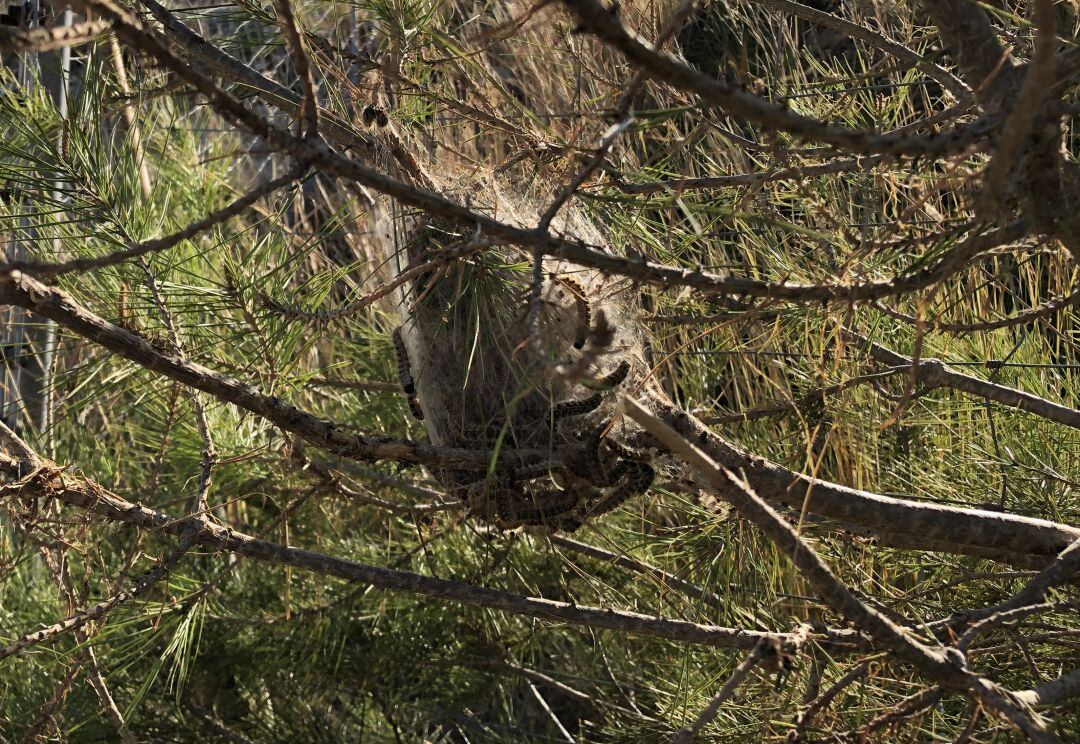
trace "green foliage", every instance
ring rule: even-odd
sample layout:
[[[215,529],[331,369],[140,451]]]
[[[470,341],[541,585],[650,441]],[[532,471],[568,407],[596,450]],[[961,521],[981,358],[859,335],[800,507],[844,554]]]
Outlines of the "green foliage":
[[[196,548],[150,593],[111,612],[89,641],[117,706],[141,741],[199,741],[521,741],[563,740],[562,725],[579,741],[652,741],[668,737],[695,717],[741,659],[737,653],[570,626],[388,592]],[[242,532],[343,558],[537,596],[734,627],[790,631],[804,621],[838,622],[776,548],[742,520],[679,489],[659,487],[582,530],[577,538],[661,568],[723,598],[719,606],[686,596],[655,578],[572,552],[540,535],[492,533],[454,512],[423,519],[347,500],[293,458],[295,444],[265,421],[209,399],[205,411],[218,455],[209,500],[216,518]],[[385,281],[387,268],[359,247],[369,214],[358,196],[339,184],[312,178],[161,254],[57,280],[78,302],[166,348],[172,342],[146,277],[150,272],[187,356],[357,432],[421,438],[401,395],[327,384],[327,380],[393,381],[393,308],[381,304],[338,324],[312,324],[271,311],[262,296],[310,310],[345,304]],[[507,3],[367,0],[297,4],[305,29],[345,49],[354,23],[373,53],[401,55],[392,101],[379,80],[324,49],[317,58],[328,110],[353,123],[369,102],[387,106],[398,126],[451,148],[482,171],[502,166],[508,179],[545,198],[581,166],[568,152],[590,148],[629,73],[625,64],[552,9],[516,25]],[[220,207],[287,164],[229,127],[146,59],[128,57],[141,150],[120,112],[125,102],[104,41],[81,53],[70,117],[63,121],[45,84],[19,85],[7,71],[0,86],[0,180],[9,194],[0,205],[0,230],[40,261],[105,255],[133,242],[169,234]],[[616,245],[668,264],[807,283],[900,275],[942,256],[956,238],[935,236],[971,218],[969,177],[987,162],[978,152],[942,164],[895,163],[748,187],[627,194],[609,177],[589,185],[577,199]],[[917,397],[894,418],[902,376],[845,390],[808,409],[719,427],[731,439],[794,470],[875,491],[959,506],[994,507],[1068,523],[1080,522],[1080,433],[1037,417],[944,389]],[[698,316],[700,323],[650,322],[658,378],[679,403],[708,417],[783,402],[867,371],[866,358],[836,335],[843,322],[907,353],[916,331],[872,306],[781,306],[757,318],[713,319],[717,304],[689,293],[644,290],[651,314]],[[191,391],[62,331],[52,388],[53,428],[27,434],[36,448],[128,499],[181,517],[198,485],[203,447]],[[798,112],[853,126],[901,128],[943,107],[941,90],[859,42],[796,44],[813,30],[742,2],[736,14],[693,26],[681,39],[687,59],[786,101]],[[0,553],[0,645],[72,613],[39,555],[38,539],[61,536],[82,603],[104,600],[175,547],[170,538],[88,520],[74,510],[6,502]],[[765,171],[827,155],[775,134],[751,147],[752,128],[648,82],[611,166],[631,182]],[[808,522],[802,529],[847,584],[917,621],[1001,602],[1020,587],[1025,576],[988,560],[888,549]],[[1029,325],[971,334],[928,333],[922,351],[997,382],[1075,406],[1080,397],[1076,307]],[[83,670],[62,688],[87,648],[64,636],[0,663],[0,739],[18,741],[60,689],[64,701],[43,731],[70,742],[116,739]],[[891,308],[957,322],[1006,316],[1066,293],[1077,283],[1076,269],[1060,252],[1027,245],[980,261],[935,295],[899,299]],[[816,649],[786,670],[757,670],[707,730],[713,741],[784,741],[800,704],[841,677],[854,661]],[[183,12],[226,50],[288,85],[292,75],[271,5],[245,1]],[[1025,658],[991,646],[977,662],[1007,685],[1031,687],[1031,665],[1049,679],[1075,667],[1076,614],[1040,617]],[[858,729],[919,689],[923,679],[903,665],[884,658],[815,722],[819,734]],[[949,741],[969,722],[967,700],[952,693],[898,728],[904,741]],[[928,48],[928,34],[901,8],[884,13],[884,29],[914,48]],[[361,492],[405,504],[416,497],[358,475],[342,477]],[[380,463],[379,472],[431,488],[430,474]],[[1076,709],[1054,715],[1062,740],[1080,736]],[[1013,735],[982,719],[976,741],[1007,741]],[[742,32],[743,58],[727,58],[731,33]],[[460,277],[483,282],[482,255]],[[139,168],[146,166],[153,188],[142,194]],[[28,536],[27,524],[64,519]],[[558,683],[514,671],[520,665]]]

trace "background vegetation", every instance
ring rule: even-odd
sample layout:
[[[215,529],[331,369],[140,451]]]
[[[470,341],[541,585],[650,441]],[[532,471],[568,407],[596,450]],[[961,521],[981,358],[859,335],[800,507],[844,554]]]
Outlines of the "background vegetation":
[[[1015,117],[976,95],[926,10],[913,2],[653,2],[622,2],[617,19],[647,40],[669,33],[664,50],[739,92],[845,128],[925,135],[998,117],[991,137],[926,156],[844,152],[832,143],[761,125],[675,85],[635,76],[639,69],[560,3],[404,0],[175,4],[165,13],[304,101],[303,70],[281,17],[296,17],[318,90],[321,131],[333,148],[385,172],[398,167],[342,140],[381,141],[375,108],[425,168],[499,179],[545,204],[598,153],[604,160],[573,197],[620,255],[713,274],[795,285],[844,285],[911,275],[951,254],[972,234],[1027,223],[920,291],[821,302],[635,281],[658,382],[672,399],[728,440],[800,474],[911,500],[1039,518],[1070,526],[1080,522],[1080,432],[1080,354],[1074,253],[1021,202],[1035,193],[1013,169],[987,212],[985,178]],[[757,632],[846,625],[790,556],[744,517],[668,468],[648,492],[569,535],[492,529],[462,512],[419,463],[342,457],[113,348],[77,328],[16,307],[5,295],[5,422],[48,464],[49,488],[34,487],[34,469],[6,470],[0,493],[0,739],[54,741],[633,741],[666,739],[694,721],[750,649],[721,648],[461,604],[236,555],[216,545],[79,508],[62,483],[89,484],[178,520],[201,502],[205,519],[276,544],[505,592]],[[113,6],[94,0],[74,6],[86,43],[70,48],[70,73],[41,37],[0,36],[9,51],[0,92],[0,218],[10,263],[100,258],[185,228],[272,178],[284,180],[249,205],[164,249],[40,279],[68,292],[78,305],[151,341],[160,351],[230,375],[351,432],[418,440],[425,434],[399,390],[390,333],[401,321],[384,301],[330,323],[302,317],[362,298],[392,277],[374,236],[366,193],[338,173],[295,167],[288,151],[232,122],[147,47],[105,30]],[[788,657],[765,654],[701,732],[706,740],[1008,741],[1022,735],[977,698],[931,679],[880,645],[840,649],[813,640]],[[1005,603],[1050,561],[912,548],[788,508],[784,512],[848,588],[917,632],[955,612]],[[968,652],[969,663],[1009,689],[1028,689],[1075,671],[1079,634],[1075,585],[1065,585],[1041,612],[989,628]],[[953,370],[1058,404],[1057,419],[947,386],[922,385],[910,362],[896,371],[842,335],[842,325],[916,360],[943,359]],[[298,130],[297,109],[210,64],[137,1],[124,10],[165,34],[180,58],[281,128]],[[1040,25],[1029,2],[990,3],[986,18],[1019,64],[1032,59]],[[1067,76],[1078,29],[1074,4],[1051,3],[1058,74]],[[26,635],[143,583],[147,585],[83,625],[21,646]],[[1080,737],[1080,710],[1069,696],[1033,715],[1064,742]],[[1052,95],[1063,161],[1074,163],[1074,95],[1067,86]],[[814,17],[815,8],[857,25],[865,38]],[[618,121],[629,123],[601,152],[595,143]],[[59,11],[29,28],[60,26]],[[881,48],[886,38],[914,57]]]

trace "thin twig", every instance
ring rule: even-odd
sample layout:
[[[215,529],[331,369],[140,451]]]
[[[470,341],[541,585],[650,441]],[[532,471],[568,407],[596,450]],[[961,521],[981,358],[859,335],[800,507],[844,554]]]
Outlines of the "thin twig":
[[[663,49],[681,30],[694,14],[700,10],[702,4],[700,0],[683,0],[679,7],[670,16],[657,36],[653,44],[656,49]],[[626,85],[615,107],[614,118],[624,119],[629,111],[634,98],[649,75],[643,70],[639,69]]]
[[[262,302],[273,311],[290,319],[311,321],[320,323],[352,318],[377,301],[391,294],[401,286],[424,274],[446,265],[452,261],[468,258],[486,249],[492,245],[491,241],[479,239],[465,241],[460,246],[440,251],[435,257],[406,268],[391,280],[379,286],[379,288],[338,309],[309,311],[296,305],[287,305],[274,300],[267,295],[261,295]]]
[[[969,323],[944,323],[932,320],[928,325],[931,330],[954,334],[966,334],[977,332],[994,330],[1028,324],[1044,317],[1050,316],[1064,309],[1080,303],[1080,288],[1065,296],[1053,298],[1029,310],[1019,312],[1012,316],[995,320]],[[914,325],[917,321],[915,317],[875,302],[875,307],[890,317]]]
[[[182,539],[175,549],[158,561],[157,565],[138,580],[128,589],[118,592],[102,602],[80,609],[67,618],[41,630],[25,633],[14,641],[0,649],[0,660],[17,655],[34,646],[55,641],[61,635],[102,619],[118,606],[141,596],[161,582],[175,566],[188,552],[195,543],[195,536],[191,535]]]
[[[642,183],[626,183],[621,180],[615,181],[616,187],[624,193],[638,195],[662,192],[677,193],[690,190],[756,186],[780,180],[799,180],[857,170],[867,170],[887,159],[883,155],[843,160],[838,160],[822,164],[793,166],[754,173],[692,178],[672,179]]]
[[[672,744],[690,744],[715,717],[719,711],[721,706],[737,689],[752,669],[770,648],[766,642],[759,642],[736,668],[692,723],[685,727],[671,740]]]
[[[945,87],[962,102],[971,99],[972,93],[970,88],[959,78],[941,66],[936,64],[917,52],[864,25],[857,24],[830,13],[790,0],[754,0],[759,4],[786,12],[842,33],[846,37],[855,38],[890,54],[900,60],[914,66]]]
[[[304,36],[300,30],[290,0],[275,0],[279,20],[285,36],[298,75],[300,79],[304,97],[301,105],[299,118],[305,125],[304,137],[318,137],[319,110],[316,86],[311,62],[305,48]]]
[[[702,417],[704,424],[720,424],[750,421],[788,413],[798,410],[804,410],[809,406],[822,401],[826,398],[857,386],[877,381],[904,371],[903,367],[896,367],[882,371],[856,376],[835,384],[817,389],[805,394],[794,400],[715,416]]]

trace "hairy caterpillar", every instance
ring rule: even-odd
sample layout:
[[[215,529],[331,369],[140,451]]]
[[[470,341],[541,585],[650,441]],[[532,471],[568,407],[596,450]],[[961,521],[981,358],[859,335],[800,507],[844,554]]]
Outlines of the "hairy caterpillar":
[[[562,418],[581,415],[592,411],[599,407],[603,399],[601,394],[597,393],[584,399],[572,401],[564,401],[555,405],[553,409],[553,418],[557,420]]]
[[[578,504],[578,495],[570,491],[564,492],[546,490],[535,494],[525,493],[537,504],[533,506],[515,509],[513,514],[507,516],[516,522],[525,525],[542,525],[570,513]]]
[[[423,420],[424,416],[417,400],[415,384],[411,370],[411,366],[400,328],[393,330],[392,339],[395,351],[398,377],[402,388],[408,397],[408,405],[413,416],[419,420]]]
[[[597,390],[609,390],[621,384],[626,378],[630,369],[629,361],[623,360],[613,371],[606,375],[595,380],[584,380],[580,381],[581,385],[590,389]]]
[[[384,110],[367,104],[362,111],[361,117],[364,125],[369,127],[375,125],[380,128],[388,126],[389,120],[388,116]]]
[[[654,480],[655,472],[651,466],[641,461],[620,460],[619,466],[623,466],[625,478],[622,483],[606,496],[594,504],[590,509],[589,513],[606,513],[620,506],[632,497],[646,493]]]
[[[580,283],[570,278],[551,274],[551,278],[566,287],[573,296],[579,317],[579,321],[573,345],[575,349],[580,349],[584,346],[591,324],[592,313],[585,289]]]

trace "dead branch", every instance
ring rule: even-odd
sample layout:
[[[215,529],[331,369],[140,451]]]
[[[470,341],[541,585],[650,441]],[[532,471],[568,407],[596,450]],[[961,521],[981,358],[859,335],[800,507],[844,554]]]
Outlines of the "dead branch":
[[[930,389],[943,387],[968,393],[1009,407],[1018,409],[1073,428],[1080,428],[1080,411],[1026,392],[964,374],[954,370],[940,360],[931,358],[916,361],[868,339],[849,329],[845,329],[844,333],[851,340],[865,347],[872,358],[880,363],[896,367],[917,367],[917,377],[920,384]]]

